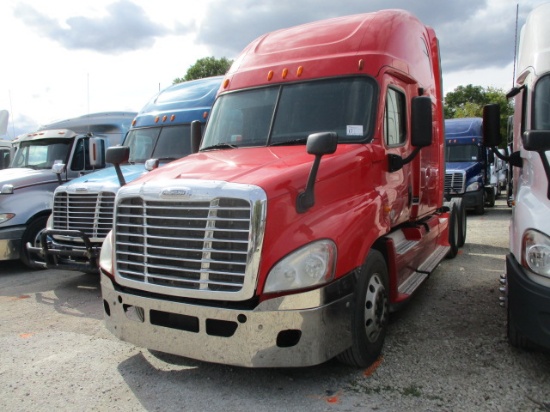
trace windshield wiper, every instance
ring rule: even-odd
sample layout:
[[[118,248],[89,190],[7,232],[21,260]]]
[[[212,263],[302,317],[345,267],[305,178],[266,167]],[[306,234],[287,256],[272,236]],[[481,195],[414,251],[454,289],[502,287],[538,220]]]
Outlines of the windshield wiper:
[[[270,146],[274,146],[291,145],[295,145],[304,144],[307,142],[307,138],[298,138],[296,139],[279,142],[270,143]]]
[[[215,150],[220,149],[229,149],[227,148],[233,149],[237,149],[235,148],[239,147],[229,143],[219,143],[214,145],[206,147],[207,148],[202,148],[201,151]]]

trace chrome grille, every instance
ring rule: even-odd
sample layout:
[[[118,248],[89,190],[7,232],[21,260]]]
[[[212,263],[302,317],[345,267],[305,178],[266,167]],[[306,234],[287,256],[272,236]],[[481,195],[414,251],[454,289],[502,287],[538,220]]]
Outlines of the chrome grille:
[[[113,221],[115,193],[110,192],[88,193],[73,193],[61,192],[55,194],[53,208],[53,228],[60,230],[79,230],[85,233],[89,237],[93,239],[104,239],[108,233],[112,228]]]
[[[445,178],[444,187],[445,193],[454,193],[461,194],[465,192],[465,172],[448,172],[445,174]]]
[[[126,280],[146,284],[147,288],[158,287],[177,289],[184,292],[179,294],[188,295],[188,291],[221,293],[226,292],[231,293],[240,292],[245,281],[252,242],[251,216],[252,212],[251,201],[243,199],[219,197],[206,200],[185,200],[179,201],[145,200],[138,196],[118,199],[114,242],[116,254],[117,275]]]

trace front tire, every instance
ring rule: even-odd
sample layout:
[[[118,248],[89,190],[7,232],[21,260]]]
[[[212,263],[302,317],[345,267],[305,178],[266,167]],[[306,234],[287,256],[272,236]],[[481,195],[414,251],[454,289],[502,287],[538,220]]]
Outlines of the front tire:
[[[380,356],[386,335],[389,316],[389,299],[388,272],[385,260],[379,251],[371,250],[360,272],[353,299],[353,310],[351,319],[352,333],[352,346],[337,357],[340,361],[356,367],[366,367],[370,365]]]
[[[459,248],[464,246],[466,238],[467,230],[467,218],[466,209],[463,203],[463,199],[457,197],[451,199],[451,203],[454,203],[457,208],[459,228],[458,240],[457,244]]]
[[[42,269],[45,267],[33,262],[44,262],[44,259],[40,256],[36,254],[31,254],[27,249],[26,245],[29,241],[34,246],[39,247],[41,242],[40,237],[42,233],[46,228],[48,218],[47,216],[43,216],[37,218],[31,222],[23,234],[20,255],[21,261],[28,267],[32,269]]]

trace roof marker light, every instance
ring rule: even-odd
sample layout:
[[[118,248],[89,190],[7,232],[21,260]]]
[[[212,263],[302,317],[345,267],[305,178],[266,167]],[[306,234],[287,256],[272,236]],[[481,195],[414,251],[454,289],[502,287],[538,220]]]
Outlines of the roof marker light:
[[[205,120],[208,116],[208,111],[204,111],[206,112],[203,112],[203,117]]]
[[[229,85],[229,80],[230,79],[226,78],[223,83],[223,88],[227,88]]]
[[[156,119],[154,120],[156,124],[157,123],[159,122],[159,117],[158,116],[154,118]]]
[[[268,81],[272,80],[274,73],[271,69],[268,73],[267,78]]]
[[[282,78],[285,79],[286,79],[286,78],[288,74],[288,69],[286,68],[284,68],[282,72]]]
[[[364,69],[364,59],[360,59],[358,62],[358,70],[361,71]]]
[[[174,121],[175,120],[175,116],[173,113],[170,118],[170,121]]]
[[[298,78],[299,77],[302,75],[303,71],[303,66],[299,66],[297,69],[297,70],[296,74]]]
[[[167,120],[167,116],[165,114],[162,119],[162,122],[165,122]]]

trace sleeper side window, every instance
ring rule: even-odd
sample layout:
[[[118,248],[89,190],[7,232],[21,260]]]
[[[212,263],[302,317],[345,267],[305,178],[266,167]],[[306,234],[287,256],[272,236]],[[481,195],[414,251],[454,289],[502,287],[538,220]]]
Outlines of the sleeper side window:
[[[390,87],[387,92],[386,99],[384,121],[384,135],[386,146],[397,146],[403,144],[406,138],[406,114],[405,95],[401,92]]]

